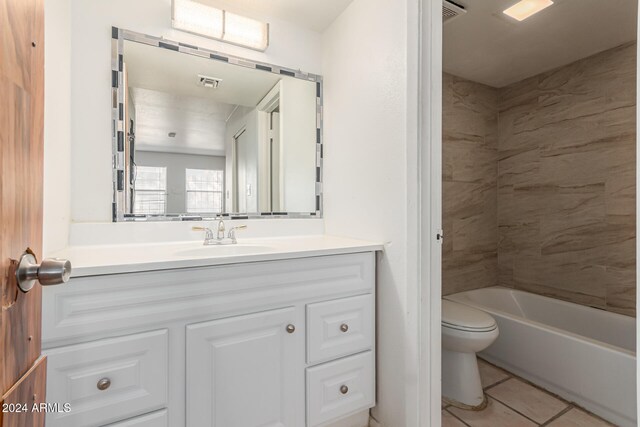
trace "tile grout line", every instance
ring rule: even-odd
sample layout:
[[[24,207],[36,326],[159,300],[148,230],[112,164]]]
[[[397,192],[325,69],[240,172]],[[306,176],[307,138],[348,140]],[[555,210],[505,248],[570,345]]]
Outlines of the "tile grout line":
[[[571,410],[575,408],[572,404],[568,404],[570,405],[562,411],[551,418],[544,423],[540,425],[541,427],[549,425],[552,422],[556,420],[562,416],[567,413]]]
[[[465,421],[461,419],[453,413],[446,409],[443,409],[452,416],[463,424],[468,427],[472,427],[470,425],[465,422]]]
[[[565,413],[572,409],[573,405],[569,402],[556,395],[551,393],[528,381],[482,359],[480,359],[489,365],[503,372],[507,375],[507,378],[502,379],[483,389],[483,390],[487,396],[527,419],[539,426],[543,426],[556,419]],[[536,389],[545,393],[555,398],[566,405],[566,407],[553,416],[548,420],[542,423],[536,421],[506,403],[495,397],[490,395],[486,392],[491,389],[512,379],[525,383],[530,385]]]
[[[511,379],[515,378],[514,377],[508,376],[508,377],[498,381],[490,385],[485,387],[483,390],[485,392],[490,389],[494,388],[494,387],[504,383]]]
[[[495,401],[500,403],[509,409],[520,415],[526,419],[532,422],[537,426],[541,426],[542,424],[535,420],[524,414],[518,410],[510,406],[504,402],[492,396],[489,396]],[[561,411],[562,412],[565,410]]]
[[[590,416],[597,418],[608,424],[614,426],[607,421],[587,410],[577,405],[573,402],[569,401],[558,395],[537,385],[530,381],[516,375],[480,358],[478,359],[499,370],[506,375],[506,378],[499,380],[494,383],[483,388],[483,391],[487,397],[500,404],[531,422],[536,426],[541,427],[545,427],[554,421],[558,419],[573,409],[582,410]],[[512,379],[527,384],[539,391],[546,394],[567,406],[547,420],[541,423],[538,422],[516,409],[501,400],[490,395],[486,392]],[[451,411],[450,408],[457,408],[452,405],[448,405],[442,409],[466,426],[473,427]]]

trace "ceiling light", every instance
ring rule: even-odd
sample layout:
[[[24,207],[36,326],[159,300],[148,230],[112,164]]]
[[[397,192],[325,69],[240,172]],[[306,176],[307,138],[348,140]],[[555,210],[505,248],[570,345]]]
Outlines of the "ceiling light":
[[[198,75],[199,83],[202,87],[213,89],[217,89],[220,85],[222,81],[222,79],[202,75]]]
[[[176,29],[193,33],[226,42],[262,51],[267,49],[269,41],[269,24],[212,7],[194,0],[173,0],[172,13],[172,26]]]
[[[548,7],[555,3],[551,0],[522,0],[517,3],[509,8],[503,11],[503,13],[519,21],[522,21]]]

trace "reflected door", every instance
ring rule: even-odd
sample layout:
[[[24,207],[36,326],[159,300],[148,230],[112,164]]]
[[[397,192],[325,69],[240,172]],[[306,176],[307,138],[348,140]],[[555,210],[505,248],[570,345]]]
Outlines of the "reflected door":
[[[271,130],[270,145],[270,193],[271,197],[270,206],[272,212],[282,212],[283,208],[281,198],[282,191],[281,190],[281,148],[280,125],[280,115],[279,111],[275,111],[270,114],[270,126]]]
[[[248,199],[251,189],[247,177],[250,150],[248,146],[249,142],[245,131],[243,131],[234,137],[235,151],[235,184],[234,211],[237,212],[247,212]]]

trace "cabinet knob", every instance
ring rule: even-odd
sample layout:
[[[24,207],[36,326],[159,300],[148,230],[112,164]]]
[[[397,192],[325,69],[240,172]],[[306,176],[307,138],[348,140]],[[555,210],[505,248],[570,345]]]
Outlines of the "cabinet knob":
[[[97,388],[102,391],[106,390],[110,387],[111,383],[111,380],[108,378],[103,378],[99,380],[97,384]]]
[[[344,395],[348,393],[349,390],[348,387],[349,386],[343,385],[340,388],[340,393]]]
[[[343,324],[340,326],[340,330],[343,332],[347,332],[349,328],[348,324]]]
[[[296,328],[295,327],[293,324],[288,324],[286,327],[286,331],[290,334],[294,333]]]

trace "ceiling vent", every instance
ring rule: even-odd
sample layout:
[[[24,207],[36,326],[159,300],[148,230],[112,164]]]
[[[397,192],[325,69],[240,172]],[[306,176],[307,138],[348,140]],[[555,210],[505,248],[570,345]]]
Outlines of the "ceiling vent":
[[[220,85],[222,83],[222,79],[211,77],[206,76],[202,75],[198,75],[199,83],[200,86],[211,89],[217,89]]]
[[[466,11],[464,7],[447,0],[443,0],[442,14],[443,18],[443,23],[446,23],[459,16],[466,13]]]

